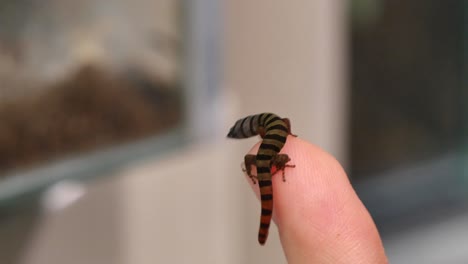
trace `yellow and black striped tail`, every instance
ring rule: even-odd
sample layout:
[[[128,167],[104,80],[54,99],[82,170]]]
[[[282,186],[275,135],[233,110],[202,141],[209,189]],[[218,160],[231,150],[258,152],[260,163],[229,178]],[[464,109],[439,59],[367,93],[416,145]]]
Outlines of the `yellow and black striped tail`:
[[[258,240],[261,245],[264,245],[268,237],[269,229],[272,217],[273,207],[273,197],[272,180],[263,180],[259,182],[261,201],[261,212],[260,225],[258,235]]]

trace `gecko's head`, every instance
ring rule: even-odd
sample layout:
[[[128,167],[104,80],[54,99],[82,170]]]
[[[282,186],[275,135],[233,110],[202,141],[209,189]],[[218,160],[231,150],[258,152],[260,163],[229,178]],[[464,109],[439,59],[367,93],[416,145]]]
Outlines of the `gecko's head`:
[[[235,131],[235,126],[233,126],[230,130],[228,134],[227,135],[228,138],[237,138]]]
[[[230,129],[228,134],[227,135],[228,138],[231,138],[238,139],[246,137],[241,134],[243,133],[240,133],[240,128],[242,123],[242,119],[241,119],[237,121],[236,122]]]

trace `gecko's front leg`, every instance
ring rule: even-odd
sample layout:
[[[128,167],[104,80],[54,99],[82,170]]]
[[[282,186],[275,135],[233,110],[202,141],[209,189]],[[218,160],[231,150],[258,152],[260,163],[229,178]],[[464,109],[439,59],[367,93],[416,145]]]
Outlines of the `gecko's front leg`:
[[[282,177],[284,183],[286,181],[285,174],[285,168],[288,167],[295,168],[295,165],[291,164],[286,164],[291,160],[287,154],[277,154],[277,155],[273,157],[272,164],[272,165],[276,167],[277,170],[273,173],[271,174],[274,175],[279,171],[281,170],[282,172]]]
[[[243,169],[244,173],[245,171],[251,180],[252,180],[253,184],[256,184],[256,179],[257,177],[251,173],[252,166],[256,165],[256,155],[248,154],[246,156],[245,154],[244,160],[245,170]]]
[[[293,168],[296,166],[292,164],[287,164],[290,160],[289,156],[286,154],[278,154],[273,157],[273,158],[271,165],[276,167],[277,170],[271,175],[275,175],[278,171],[282,171],[282,177],[284,183],[286,181],[285,174],[285,168],[289,167]],[[243,171],[246,172],[250,179],[252,180],[253,184],[256,184],[256,179],[257,177],[251,173],[252,166],[256,166],[256,155],[249,154],[245,155],[244,160],[245,168],[242,168]]]

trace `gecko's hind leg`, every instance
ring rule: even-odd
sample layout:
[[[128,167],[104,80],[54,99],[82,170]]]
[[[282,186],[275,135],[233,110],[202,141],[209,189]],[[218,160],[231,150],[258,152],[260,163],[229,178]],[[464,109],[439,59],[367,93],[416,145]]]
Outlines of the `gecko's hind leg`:
[[[278,171],[282,170],[282,177],[284,183],[286,181],[285,172],[285,168],[288,167],[294,168],[296,166],[292,164],[287,164],[290,160],[289,156],[286,154],[277,154],[273,159],[271,164],[277,168],[277,171],[271,175],[275,175]]]
[[[257,184],[256,183],[257,176],[253,175],[252,176],[251,170],[253,165],[256,165],[256,155],[248,154],[244,157],[245,170],[243,167],[243,170],[249,177],[252,180],[253,184]]]

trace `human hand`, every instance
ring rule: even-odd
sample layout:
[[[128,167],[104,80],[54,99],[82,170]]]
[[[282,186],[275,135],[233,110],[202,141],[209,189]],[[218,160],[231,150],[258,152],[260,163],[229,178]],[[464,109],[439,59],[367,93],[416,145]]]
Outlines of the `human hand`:
[[[281,241],[288,263],[327,263],[340,264],[366,263],[375,264],[388,263],[380,237],[373,221],[368,212],[356,194],[340,164],[333,157],[317,147],[299,138],[288,136],[287,142],[280,153],[287,153],[291,159],[290,163],[296,165],[296,168],[286,168],[286,182],[283,182],[279,172],[273,178],[274,202],[273,219],[278,228]],[[249,154],[257,154],[259,143],[250,150]],[[258,197],[258,185],[251,185]]]

